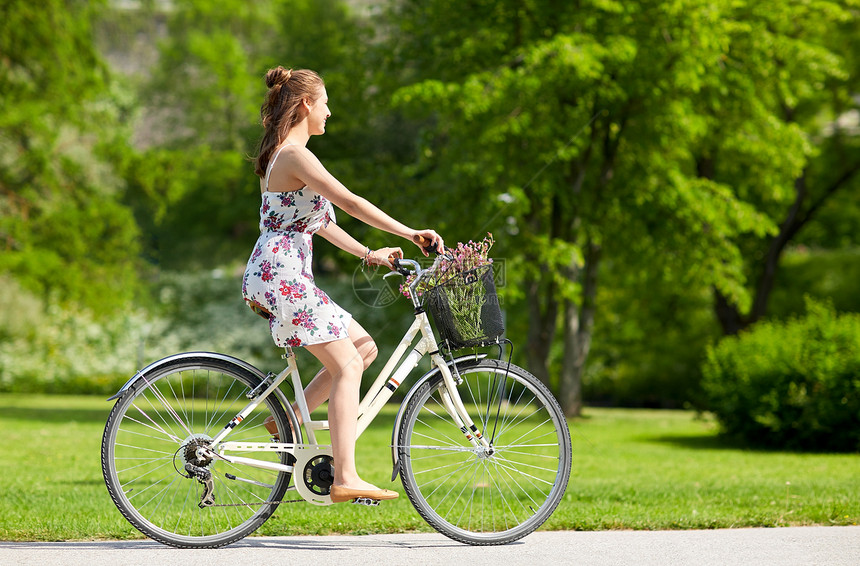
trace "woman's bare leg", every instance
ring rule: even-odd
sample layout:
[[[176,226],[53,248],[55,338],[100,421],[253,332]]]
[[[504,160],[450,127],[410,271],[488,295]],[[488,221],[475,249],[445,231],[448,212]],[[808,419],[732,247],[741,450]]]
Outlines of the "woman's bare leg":
[[[363,370],[367,369],[376,358],[378,351],[375,343],[372,338],[353,318],[348,329],[349,337],[361,358]],[[305,397],[310,413],[328,399],[331,388],[331,375],[324,366],[316,375],[304,390]],[[301,423],[301,416],[298,412],[298,405],[294,402],[293,407]]]
[[[358,489],[373,489],[374,487],[361,479],[356,469],[355,458],[355,448],[359,399],[359,392],[364,363],[352,340],[347,338],[305,347],[326,367],[331,383],[328,408],[328,416],[335,471],[334,485]]]
[[[354,320],[350,325],[348,338],[305,347],[325,366],[325,372],[320,372],[309,385],[311,400],[319,405],[323,400],[328,389],[328,416],[335,476],[330,494],[332,502],[344,502],[361,498],[388,500],[398,497],[397,492],[379,488],[361,479],[356,469],[355,450],[360,387],[363,370],[373,361],[377,353],[374,342]]]
[[[305,399],[308,406],[308,412],[311,413],[329,398],[331,387],[331,376],[326,367],[323,367],[314,377],[304,390]],[[348,329],[349,337],[362,359],[363,370],[366,370],[376,358],[378,352],[375,342],[362,326],[353,319]],[[277,434],[276,426],[273,418],[268,417],[264,423],[269,431],[273,436]],[[303,420],[297,403],[293,403],[292,407],[300,426]]]

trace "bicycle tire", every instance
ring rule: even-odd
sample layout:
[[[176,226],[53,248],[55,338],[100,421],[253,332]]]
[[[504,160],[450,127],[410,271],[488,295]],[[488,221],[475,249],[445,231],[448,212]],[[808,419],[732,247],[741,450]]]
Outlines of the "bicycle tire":
[[[464,363],[456,366],[464,382],[457,388],[468,411],[493,448],[492,453],[473,447],[444,409],[439,396],[444,387],[441,375],[436,375],[420,387],[407,405],[399,432],[401,479],[407,495],[419,514],[439,532],[452,539],[472,545],[497,545],[512,542],[534,531],[546,521],[563,497],[571,471],[571,447],[568,426],[558,402],[538,379],[522,368],[494,360],[484,360],[478,363]]]
[[[183,471],[194,451],[192,444],[211,440],[249,401],[246,394],[260,384],[259,376],[229,361],[189,355],[157,367],[145,373],[117,400],[107,420],[101,446],[102,470],[109,494],[123,516],[143,534],[162,543],[179,548],[217,548],[234,542],[253,532],[272,515],[287,489],[291,474],[238,465],[215,459],[203,467],[211,473],[216,506],[199,507],[203,493],[203,484]],[[291,442],[288,416],[279,402],[271,394],[246,418],[234,426],[228,440],[252,442],[270,442],[270,436],[262,421],[270,414],[276,421],[282,442]],[[288,454],[270,452],[245,452],[243,456],[283,463],[287,463]]]

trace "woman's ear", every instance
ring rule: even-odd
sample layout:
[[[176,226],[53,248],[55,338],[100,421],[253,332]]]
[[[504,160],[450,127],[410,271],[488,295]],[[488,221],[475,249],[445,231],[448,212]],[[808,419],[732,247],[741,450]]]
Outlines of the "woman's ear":
[[[311,109],[312,104],[311,100],[307,97],[302,98],[302,106],[305,111],[309,113]]]

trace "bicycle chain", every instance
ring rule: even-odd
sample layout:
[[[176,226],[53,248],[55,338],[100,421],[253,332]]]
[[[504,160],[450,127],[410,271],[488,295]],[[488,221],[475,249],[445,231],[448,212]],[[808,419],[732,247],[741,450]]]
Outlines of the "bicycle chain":
[[[206,505],[205,508],[216,507],[240,507],[255,506],[275,504],[288,503],[299,503],[305,501],[304,499],[298,499],[294,500],[268,501],[263,502],[251,503],[225,504],[218,504]]]

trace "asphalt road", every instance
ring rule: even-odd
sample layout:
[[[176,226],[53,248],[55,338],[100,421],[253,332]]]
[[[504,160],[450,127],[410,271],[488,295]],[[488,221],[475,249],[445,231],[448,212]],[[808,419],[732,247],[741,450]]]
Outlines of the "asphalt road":
[[[222,549],[208,550],[183,550],[170,548],[151,541],[115,541],[28,543],[0,542],[0,564],[36,566],[159,566],[173,564],[197,566],[276,564],[340,564],[348,566],[407,565],[511,566],[548,565],[670,566],[674,565],[715,566],[741,565],[860,566],[860,527],[797,527],[768,529],[735,529],[700,531],[662,531],[538,532],[509,545],[492,547],[475,547],[462,545],[437,534],[414,534],[316,537],[251,537]]]

